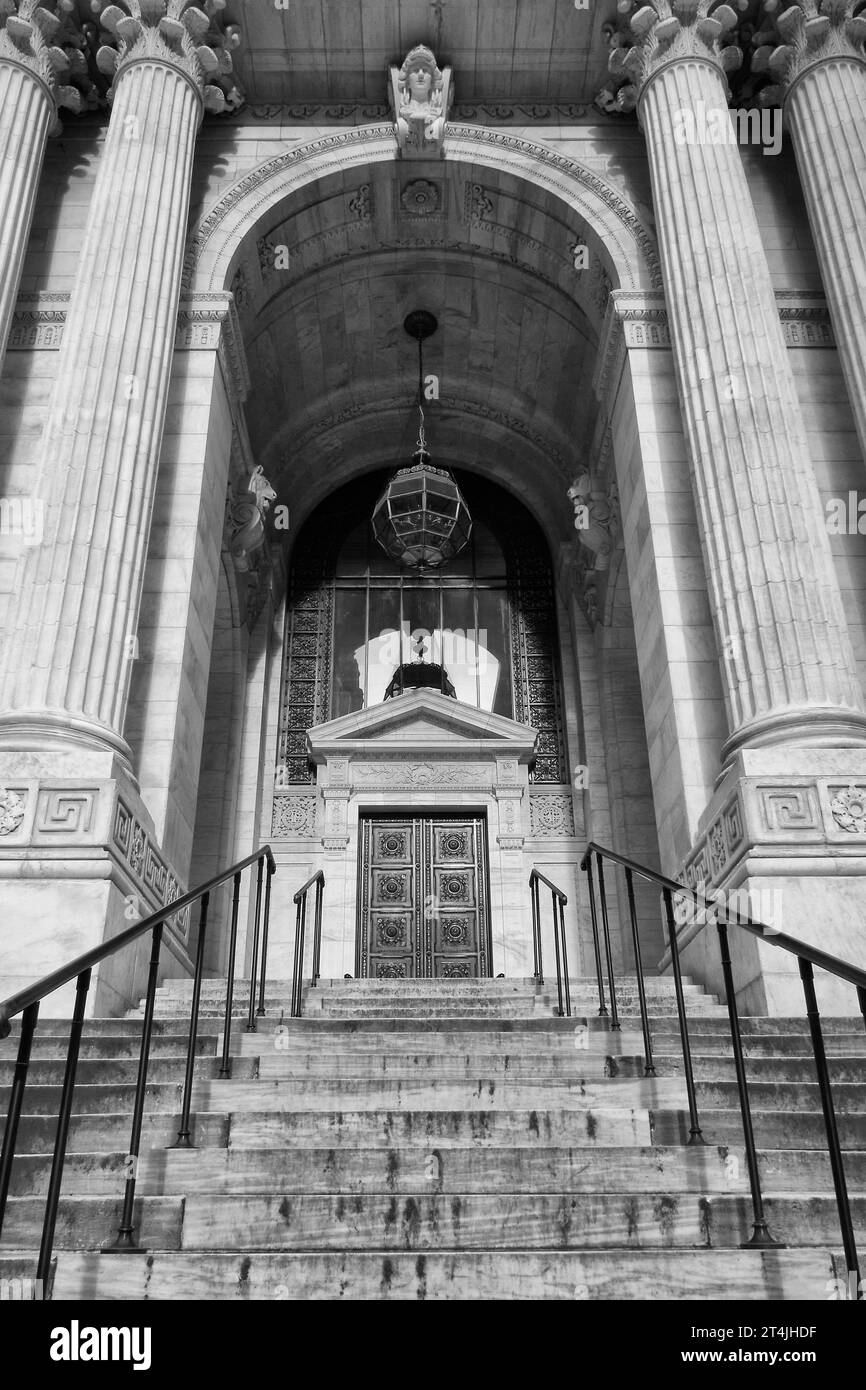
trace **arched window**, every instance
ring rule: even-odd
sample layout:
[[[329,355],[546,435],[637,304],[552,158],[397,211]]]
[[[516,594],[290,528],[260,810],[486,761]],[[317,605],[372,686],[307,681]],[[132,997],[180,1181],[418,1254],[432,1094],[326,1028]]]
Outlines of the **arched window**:
[[[543,535],[527,511],[502,489],[471,476],[457,477],[473,517],[472,537],[463,551],[441,570],[423,574],[399,566],[376,543],[370,522],[373,506],[388,476],[376,473],[340,489],[322,504],[304,526],[293,556],[288,602],[280,750],[280,781],[300,784],[314,779],[306,754],[306,730],[316,724],[381,703],[398,666],[417,658],[442,665],[459,701],[531,724],[539,731],[538,753],[532,776],[536,782],[565,782],[558,651],[551,570]]]

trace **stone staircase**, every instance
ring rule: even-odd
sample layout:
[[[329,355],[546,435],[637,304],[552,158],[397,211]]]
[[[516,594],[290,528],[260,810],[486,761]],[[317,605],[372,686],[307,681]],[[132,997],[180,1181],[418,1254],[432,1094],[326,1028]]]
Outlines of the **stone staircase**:
[[[689,981],[685,986],[704,1147],[687,1146],[689,1123],[672,984],[667,978],[647,981],[657,1076],[645,1079],[635,980],[625,978],[618,989],[623,1032],[608,1032],[591,980],[572,981],[573,1019],[554,1017],[555,991],[528,981],[325,981],[306,993],[304,1019],[289,1020],[290,984],[273,980],[256,1034],[244,1032],[250,985],[235,989],[231,1080],[217,1079],[225,982],[204,981],[193,1106],[195,1150],[170,1149],[178,1129],[191,981],[167,981],[158,994],[136,1205],[141,1257],[98,1253],[117,1231],[141,1027],[137,1018],[92,1020],[86,1024],[56,1239],[56,1299],[366,1299],[828,1299],[844,1273],[835,1203],[805,1019],[743,1019],[755,1125],[768,1220],[786,1250],[740,1250],[751,1233],[748,1184],[726,1010]],[[0,1277],[32,1275],[47,1185],[69,1024],[45,1022],[37,1033],[0,1260]],[[856,1227],[866,1237],[866,1039],[860,1019],[827,1018],[826,1035]],[[15,1037],[0,1045],[0,1104],[8,1104]]]

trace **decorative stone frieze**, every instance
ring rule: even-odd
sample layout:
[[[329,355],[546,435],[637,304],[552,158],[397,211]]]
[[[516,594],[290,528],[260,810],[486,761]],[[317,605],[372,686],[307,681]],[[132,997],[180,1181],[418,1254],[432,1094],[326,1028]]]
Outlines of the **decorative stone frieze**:
[[[530,814],[530,832],[533,837],[541,838],[572,837],[575,833],[573,797],[569,794],[554,794],[531,791],[529,800]]]
[[[272,836],[279,838],[311,838],[315,835],[317,798],[315,793],[293,792],[279,792],[275,794],[272,813]]]
[[[107,854],[115,866],[112,873],[125,895],[141,900],[136,910],[141,918],[178,899],[186,890],[174,869],[161,852],[146,821],[146,813],[121,791],[116,780],[96,778],[86,783],[67,778],[27,777],[9,781],[0,788],[0,878],[25,874],[27,863],[32,860],[44,876],[53,877],[51,865],[77,863]],[[190,919],[189,908],[167,919],[168,927],[183,945],[187,942]]]
[[[444,158],[445,131],[452,99],[452,73],[450,68],[439,69],[433,52],[423,44],[410,50],[401,68],[391,67],[390,72],[390,94],[400,156],[405,159]]]

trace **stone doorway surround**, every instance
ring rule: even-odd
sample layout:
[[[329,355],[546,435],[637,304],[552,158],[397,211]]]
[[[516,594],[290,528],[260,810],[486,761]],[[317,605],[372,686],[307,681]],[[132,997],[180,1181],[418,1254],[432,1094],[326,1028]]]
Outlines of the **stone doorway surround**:
[[[313,728],[308,735],[311,760],[317,765],[326,892],[321,968],[323,976],[339,977],[354,970],[360,813],[376,811],[486,813],[488,823],[493,957],[498,971],[519,976],[531,974],[532,944],[529,925],[528,864],[524,845],[530,833],[529,768],[535,751],[536,733],[531,727],[459,702],[433,691],[419,690]]]

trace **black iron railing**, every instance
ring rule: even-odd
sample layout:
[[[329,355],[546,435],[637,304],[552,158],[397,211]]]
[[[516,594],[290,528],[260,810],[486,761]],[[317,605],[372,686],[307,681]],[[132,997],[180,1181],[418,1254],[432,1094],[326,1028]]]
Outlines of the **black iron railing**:
[[[688,1029],[673,899],[686,900],[717,929],[752,1202],[753,1233],[746,1246],[752,1248],[781,1247],[769,1232],[763,1204],[743,1047],[728,938],[728,926],[739,928],[796,958],[803,987],[842,1238],[852,1299],[863,1299],[855,1237],[820,1017],[814,986],[814,966],[856,987],[859,1008],[866,1023],[866,971],[736,911],[732,921],[723,903],[704,897],[701,893],[591,841],[580,864],[587,877],[593,938],[598,971],[600,1014],[606,1013],[603,992],[593,859],[598,880],[598,892],[613,1019],[617,1018],[614,975],[604,877],[604,860],[624,871],[635,958],[647,1074],[653,1074],[651,1032],[646,1000],[633,885],[634,875],[659,887],[670,950],[690,1119],[690,1144],[705,1143],[699,1119]]]
[[[529,878],[531,896],[534,964],[534,976],[538,984],[544,984],[541,915],[538,886],[542,884],[551,891],[553,931],[557,975],[558,1015],[571,1017],[571,1003],[564,916],[564,908],[567,903],[567,896],[534,867]]]
[[[302,1011],[303,973],[304,969],[307,898],[310,888],[315,885],[313,945],[310,986],[316,987],[320,974],[320,961],[323,893],[325,880],[323,871],[318,870],[293,897],[296,908],[296,923],[292,991],[291,1017],[300,1018]]]
[[[232,878],[233,890],[221,1078],[230,1075],[229,1056],[234,969],[242,872],[254,863],[258,864],[248,1029],[255,1030],[254,1006],[259,949],[263,876],[267,865],[267,884],[265,889],[258,1014],[264,1014],[267,939],[271,877],[277,869],[270,847],[266,846],[109,940],[0,1003],[0,1039],[10,1035],[12,1018],[22,1014],[21,1030],[0,1160],[0,1235],[4,1221],[34,1035],[42,999],[75,980],[76,989],[36,1276],[50,1293],[49,1274],[71,1116],[79,1051],[92,968],[151,931],[152,938],[130,1138],[122,1215],[116,1240],[103,1248],[117,1252],[138,1251],[133,1220],[134,1201],[163,930],[166,920],[201,902],[180,1128],[175,1146],[193,1148],[190,1135],[190,1110],[209,903],[212,891]]]

